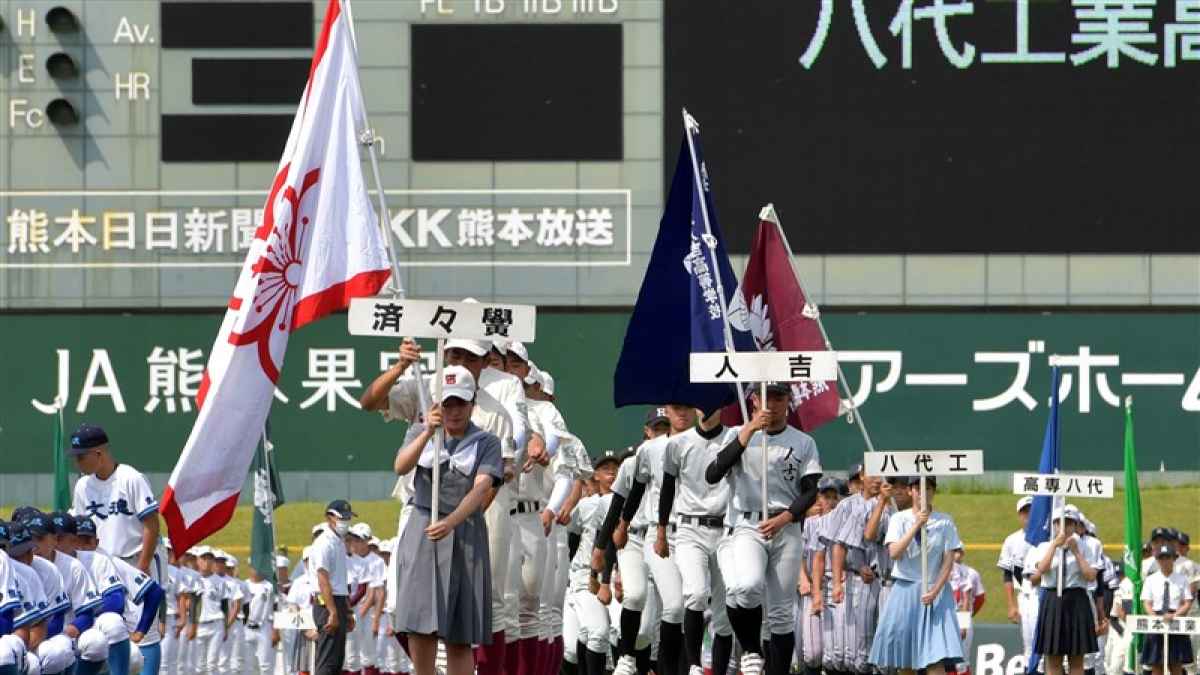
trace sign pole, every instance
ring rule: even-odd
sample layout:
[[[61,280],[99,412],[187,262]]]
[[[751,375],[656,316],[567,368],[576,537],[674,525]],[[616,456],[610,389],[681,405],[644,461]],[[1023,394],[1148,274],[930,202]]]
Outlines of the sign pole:
[[[684,108],[682,114],[693,172],[695,188],[700,194],[699,200],[707,239],[705,243],[708,250],[710,263],[713,267],[713,274],[722,316],[722,323],[726,352],[731,353],[735,351],[734,347],[721,271],[717,264],[715,249],[715,239],[713,238],[705,194],[697,159],[694,141],[692,137],[692,125],[698,126]],[[749,418],[742,381],[736,383],[739,407],[744,423],[749,423]]]
[[[928,580],[928,552],[926,526],[922,524],[920,533],[921,537],[921,559],[922,581],[922,594],[926,593],[929,589]],[[920,476],[920,491],[921,511],[923,512],[927,509],[926,476],[922,473]]]
[[[445,421],[443,412],[443,418],[441,427],[435,431],[434,440],[434,447],[435,453],[433,466],[431,504],[431,524],[440,519],[439,503],[440,489],[440,468],[444,438]],[[440,337],[437,341],[437,352],[435,356],[435,370],[434,397],[440,404],[442,397],[444,362],[443,356],[445,340]]]
[[[768,506],[767,499],[768,495],[767,484],[768,458],[768,429],[761,430],[762,437],[761,478],[760,483],[762,511],[762,519],[765,520],[768,516]],[[760,404],[764,410],[766,409],[767,391],[767,381],[762,381],[760,387]]]
[[[1059,552],[1059,563],[1057,573],[1057,595],[1060,599],[1063,593],[1064,575],[1064,571],[1066,560],[1065,549]],[[1059,523],[1060,533],[1064,532],[1065,524],[1065,506],[1066,502],[1064,498],[1060,507],[1061,513]]]

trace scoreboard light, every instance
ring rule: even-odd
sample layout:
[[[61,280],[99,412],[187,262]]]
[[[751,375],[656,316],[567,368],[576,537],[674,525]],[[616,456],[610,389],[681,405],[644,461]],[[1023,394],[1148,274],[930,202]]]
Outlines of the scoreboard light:
[[[46,108],[46,115],[55,126],[62,127],[69,127],[77,125],[80,121],[79,114],[71,103],[64,98],[58,98],[51,101]]]
[[[64,52],[56,52],[47,58],[46,63],[46,69],[51,76],[56,79],[73,79],[78,77],[80,72],[78,65],[70,55]]]
[[[46,23],[52,32],[57,33],[77,33],[80,29],[80,24],[78,19],[70,9],[62,6],[57,6],[50,9],[45,16]]]

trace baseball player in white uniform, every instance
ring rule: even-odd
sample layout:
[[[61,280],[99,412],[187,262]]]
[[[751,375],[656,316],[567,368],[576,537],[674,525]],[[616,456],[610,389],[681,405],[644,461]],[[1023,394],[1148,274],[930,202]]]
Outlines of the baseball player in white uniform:
[[[644,534],[645,524],[634,505],[626,509],[628,495],[644,492],[646,484],[634,480],[637,464],[636,460],[621,462],[612,487],[613,495],[603,525],[597,534],[591,555],[591,569],[598,574],[610,565],[605,561],[611,545],[621,568],[619,585],[622,590],[619,602],[610,605],[610,613],[617,612],[619,617],[614,623],[618,633],[617,664],[623,675],[641,671],[638,667],[638,650],[647,624],[653,624],[642,614],[651,614],[647,594],[641,541],[637,538]],[[668,434],[670,426],[664,407],[650,409],[643,430],[644,438],[651,440]],[[627,572],[633,585],[633,592],[625,580]],[[636,539],[634,545],[629,543],[630,536]],[[619,611],[614,609],[617,604],[621,605]]]
[[[749,423],[735,429],[736,436],[719,452],[706,471],[706,479],[711,485],[727,479],[732,489],[727,535],[718,550],[719,566],[726,586],[727,610],[732,627],[744,652],[741,661],[742,675],[758,675],[763,671],[764,661],[760,639],[764,618],[770,629],[770,654],[767,660],[772,674],[789,673],[794,647],[794,590],[802,560],[802,520],[817,496],[817,484],[822,472],[817,446],[811,437],[786,423],[792,389],[785,383],[769,383],[765,403],[757,392],[751,397],[757,409]],[[765,463],[767,492],[765,505],[760,484]]]
[[[71,512],[78,516],[90,516],[95,521],[101,544],[113,557],[119,558],[139,569],[161,584],[165,572],[166,556],[160,546],[157,498],[145,476],[128,464],[118,463],[110,452],[108,437],[100,427],[84,423],[71,435],[70,451],[82,475],[75,485]]]
[[[610,568],[599,575],[590,568],[590,561],[596,535],[601,528],[613,497],[611,489],[620,460],[612,455],[597,460],[592,481],[592,494],[580,500],[572,514],[569,531],[578,537],[578,544],[569,566],[570,581],[563,611],[563,634],[565,645],[565,661],[575,665],[581,675],[605,675],[610,631],[609,613],[604,606],[613,600],[609,582]]]
[[[41,675],[41,663],[36,650],[47,634],[47,612],[50,602],[38,574],[27,562],[32,556],[32,539],[25,528],[15,523],[0,523],[0,548],[6,550],[10,572],[8,595],[18,598],[19,604],[12,622],[12,629],[24,635],[23,644],[13,644],[18,653],[11,655],[17,670],[25,675]]]
[[[1024,571],[1024,561],[1031,547],[1025,538],[1025,530],[1033,500],[1031,496],[1023,496],[1018,501],[1016,506],[1020,528],[1006,537],[1003,543],[997,564],[1003,573],[1005,596],[1009,621],[1020,626],[1024,653],[1027,663],[1032,653],[1035,627],[1037,619],[1038,601],[1037,591],[1028,581]]]
[[[252,564],[249,571],[250,581],[245,585],[248,592],[248,610],[245,627],[245,637],[251,661],[251,672],[260,675],[271,675],[275,669],[275,641],[273,628],[275,589],[272,583],[261,576]]]
[[[18,628],[14,626],[16,617],[20,614],[22,602],[19,581],[13,578],[13,564],[4,549],[7,543],[7,528],[0,527],[0,675],[18,675],[25,670],[29,639],[29,632],[27,628]]]
[[[222,645],[228,636],[228,630],[233,621],[234,589],[226,583],[217,572],[224,563],[219,563],[215,552],[207,546],[197,547],[199,572],[201,577],[197,588],[199,608],[196,622],[190,625],[189,630],[200,672],[205,675],[221,674],[220,661]]]
[[[703,674],[702,658],[706,611],[711,606],[714,624],[714,672],[725,673],[731,653],[732,633],[726,608],[725,589],[717,561],[717,549],[724,535],[725,519],[730,499],[730,485],[726,480],[711,486],[705,478],[706,469],[732,434],[722,428],[719,421],[720,410],[697,426],[693,425],[697,414],[680,406],[668,406],[668,416],[694,422],[690,428],[669,438],[663,460],[663,475],[658,510],[656,550],[660,556],[668,549],[668,527],[674,531],[674,549],[670,553],[679,569],[684,610],[684,654],[690,675]]]
[[[492,575],[491,583],[493,631],[491,645],[481,645],[476,652],[476,662],[479,675],[499,675],[504,672],[506,657],[505,645],[510,611],[504,605],[511,533],[511,518],[509,514],[512,491],[510,483],[493,490],[492,500],[485,513],[489,540],[489,553]],[[401,345],[399,359],[395,365],[377,378],[360,397],[360,405],[365,410],[382,412],[387,420],[400,419],[411,423],[406,435],[414,436],[424,426],[419,423],[422,416],[418,386],[425,386],[429,392],[427,381],[419,384],[413,377],[401,378],[411,365],[420,359],[420,350],[416,343],[407,339]],[[492,433],[500,439],[507,481],[512,475],[517,437],[515,424],[524,423],[521,440],[528,444],[527,420],[515,421],[508,408],[492,394],[492,390],[480,385],[476,392],[471,421],[482,430]],[[484,372],[496,369],[485,367],[485,360],[493,346],[479,341],[454,339],[446,341],[444,355],[446,365],[460,365],[467,369],[479,384]]]
[[[241,624],[238,620],[245,595],[239,580],[229,574],[232,556],[222,550],[215,550],[213,563],[214,575],[227,590],[228,618],[224,634],[219,646],[218,669],[222,675],[233,675],[241,670],[241,657],[240,648],[243,642],[241,638]]]
[[[67,616],[71,609],[71,603],[66,584],[57,565],[42,554],[48,551],[53,556],[55,552],[53,528],[46,515],[30,507],[24,507],[13,514],[15,520],[24,531],[13,537],[12,541],[21,540],[21,555],[16,555],[11,548],[17,546],[10,541],[10,551],[15,559],[31,567],[38,576],[48,603],[43,612],[46,622],[45,637],[37,647],[36,653],[42,673],[52,675],[63,672],[74,663],[75,657],[71,639],[64,632]]]
[[[69,659],[65,667],[69,667],[76,660],[72,643],[94,623],[93,612],[100,604],[100,599],[90,575],[81,563],[72,556],[58,551],[58,534],[61,528],[73,538],[75,518],[64,512],[47,515],[40,514],[26,523],[34,537],[36,555],[54,565],[59,572],[68,606],[63,616],[62,636],[66,641],[65,645],[59,640],[59,657]],[[53,665],[47,671],[46,665],[55,660],[51,654],[44,654],[39,647],[39,656],[45,672],[55,672]]]
[[[64,537],[60,536],[59,551],[64,552],[64,545],[71,547],[71,551],[90,573],[96,585],[97,592],[101,597],[101,604],[95,611],[94,633],[90,630],[80,637],[77,645],[81,658],[76,670],[86,675],[99,670],[100,661],[107,661],[109,670],[116,675],[129,673],[131,656],[130,635],[124,619],[129,593],[116,566],[115,558],[110,557],[104,550],[93,549],[89,544],[97,538],[98,530],[96,523],[88,516],[75,516],[76,533],[69,544],[64,544]],[[102,659],[94,659],[102,653],[106,654]],[[103,648],[103,643],[107,643],[107,653]]]

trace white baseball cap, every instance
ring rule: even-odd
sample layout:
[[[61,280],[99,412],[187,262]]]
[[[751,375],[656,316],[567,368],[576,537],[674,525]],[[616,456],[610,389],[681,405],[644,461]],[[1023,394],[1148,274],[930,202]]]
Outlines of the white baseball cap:
[[[466,368],[459,366],[446,366],[443,372],[442,392],[441,401],[444,402],[450,398],[458,398],[464,401],[473,401],[475,396],[476,383],[474,378]]]
[[[214,556],[214,551],[211,547],[204,545],[200,545],[193,548],[195,557],[201,557],[205,555]]]
[[[290,563],[288,557],[281,555],[277,555],[274,560],[274,564],[276,568],[285,568],[289,567]]]
[[[1018,513],[1024,509],[1032,506],[1033,500],[1032,496],[1027,495],[1020,498],[1017,503],[1016,509]]]
[[[541,384],[541,371],[533,361],[528,362],[529,370],[523,381],[527,385]]]
[[[508,341],[502,340],[494,340],[492,343],[493,348],[502,355],[507,355],[509,347]]]
[[[486,356],[491,349],[491,343],[476,340],[464,339],[449,339],[445,344],[444,349],[447,351],[453,349],[461,349],[480,357]]]
[[[224,560],[227,565],[231,567],[236,567],[238,564],[238,559],[234,556],[230,554],[225,554]]]
[[[352,535],[360,539],[367,540],[372,539],[372,530],[368,523],[363,522],[359,522],[350,527],[349,532]]]
[[[529,355],[527,350],[523,343],[518,341],[509,342],[508,349],[508,356],[516,355],[520,360],[528,362],[530,361]]]
[[[540,380],[542,384],[543,392],[549,395],[554,395],[555,381],[552,375],[548,371],[540,370]]]

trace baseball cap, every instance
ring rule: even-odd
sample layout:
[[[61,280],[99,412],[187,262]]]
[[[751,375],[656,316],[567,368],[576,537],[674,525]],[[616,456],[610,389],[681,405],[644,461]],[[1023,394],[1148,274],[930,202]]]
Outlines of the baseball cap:
[[[1162,527],[1157,527],[1152,530],[1151,536],[1151,540],[1158,538],[1166,539],[1172,541],[1176,540],[1177,538],[1174,532],[1170,528]]]
[[[238,564],[238,559],[234,556],[230,554],[226,553],[223,557],[226,564],[231,567],[236,567]]]
[[[109,440],[106,434],[102,428],[85,422],[80,425],[71,436],[70,443],[70,450],[71,454],[83,454],[87,451],[103,445],[108,444]]]
[[[864,471],[864,466],[859,463],[851,465],[848,471],[848,479],[861,478]]]
[[[766,390],[768,394],[773,393],[777,393],[790,395],[791,391],[791,386],[788,382],[772,381],[766,383]]]
[[[441,401],[444,402],[451,398],[457,398],[469,402],[474,400],[476,384],[475,379],[466,368],[459,366],[446,366],[443,372],[443,376]]]
[[[41,511],[35,507],[31,506],[21,506],[14,509],[10,520],[13,522],[23,522],[35,515],[42,515]]]
[[[289,559],[285,556],[281,555],[277,555],[274,559],[274,564],[276,568],[288,568],[290,564]]]
[[[76,532],[76,519],[71,514],[61,511],[57,511],[49,514],[49,521],[54,528],[57,535],[67,534],[74,535]]]
[[[1020,498],[1017,502],[1016,509],[1018,513],[1027,508],[1031,508],[1033,501],[1032,496],[1027,495]]]
[[[1190,537],[1187,533],[1179,532],[1178,535],[1178,540],[1179,544],[1186,546],[1190,546]]]
[[[661,423],[669,423],[667,412],[665,407],[659,406],[650,409],[647,414],[645,426],[652,426]]]
[[[491,344],[483,341],[457,338],[459,339],[451,339],[446,341],[444,349],[448,351],[452,349],[461,349],[480,357],[486,356],[491,349]]]
[[[1156,548],[1154,552],[1154,556],[1156,559],[1166,557],[1175,558],[1178,556],[1174,546],[1170,544],[1165,544]]]
[[[534,362],[531,361],[527,363],[529,370],[525,377],[522,380],[524,384],[532,386],[541,383],[541,379],[540,370]]]
[[[828,476],[824,476],[818,480],[817,488],[819,492],[830,491],[830,490],[837,491],[838,489],[838,482],[835,478]]]
[[[593,471],[609,465],[615,466],[619,466],[621,460],[620,459],[619,455],[610,453],[596,459],[593,466]]]
[[[76,536],[97,537],[97,527],[94,521],[89,516],[76,516],[75,519]]]
[[[203,556],[215,557],[214,549],[205,545],[201,545],[194,548],[196,557],[205,557]]]
[[[325,513],[334,515],[340,519],[347,520],[358,515],[352,511],[350,503],[345,500],[340,499],[332,501],[328,504]]]
[[[14,557],[21,556],[32,550],[34,546],[33,537],[27,527],[19,523],[9,523],[8,550],[9,555]]]
[[[41,537],[55,533],[55,528],[50,522],[48,516],[39,512],[24,519],[23,524],[29,531],[32,537]]]
[[[349,528],[349,534],[350,534],[360,539],[369,540],[372,538],[372,531],[370,525],[364,522],[359,522]]]
[[[519,360],[527,362],[530,360],[527,349],[523,343],[519,341],[513,341],[508,344],[507,349],[507,354],[509,358],[516,356]]]
[[[1070,505],[1055,508],[1052,514],[1052,521],[1058,521],[1062,519],[1080,522],[1080,514]]]
[[[540,370],[540,380],[542,384],[543,392],[549,395],[554,395],[555,381],[552,375],[548,371]]]

